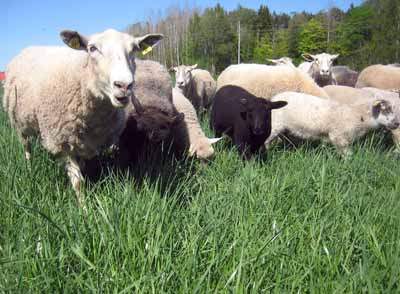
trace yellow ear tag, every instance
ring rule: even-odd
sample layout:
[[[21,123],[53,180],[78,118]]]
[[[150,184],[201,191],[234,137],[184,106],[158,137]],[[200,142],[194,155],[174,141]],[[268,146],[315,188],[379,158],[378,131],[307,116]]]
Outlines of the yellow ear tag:
[[[152,48],[154,47],[150,46],[148,47],[142,51],[142,55],[145,55],[149,53],[154,49]]]
[[[79,38],[78,37],[74,37],[68,42],[70,43],[68,43],[71,48],[78,49],[81,47]]]

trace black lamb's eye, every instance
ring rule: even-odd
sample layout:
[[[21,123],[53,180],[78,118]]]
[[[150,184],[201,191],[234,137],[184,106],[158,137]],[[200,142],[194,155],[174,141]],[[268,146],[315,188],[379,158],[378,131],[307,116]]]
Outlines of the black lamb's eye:
[[[93,53],[94,52],[98,50],[96,46],[92,45],[89,45],[89,51]]]

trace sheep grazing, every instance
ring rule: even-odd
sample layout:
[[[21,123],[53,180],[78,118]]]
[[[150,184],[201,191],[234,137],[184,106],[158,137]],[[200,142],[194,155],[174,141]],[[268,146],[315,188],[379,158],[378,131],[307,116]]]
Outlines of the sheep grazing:
[[[354,87],[356,85],[359,73],[353,70],[352,70],[347,66],[333,66],[332,69],[332,74],[337,85],[341,85],[345,86]]]
[[[125,129],[120,138],[119,147],[121,163],[125,164],[135,162],[136,157],[140,151],[148,143],[158,144],[170,137],[172,129],[183,120],[184,114],[177,112],[172,102],[172,83],[171,78],[167,70],[160,63],[149,60],[142,60],[136,59],[136,67],[134,89],[135,96],[141,105],[142,110],[139,114],[131,103],[125,108],[127,121]]]
[[[254,95],[265,99],[269,99],[279,93],[288,91],[301,92],[324,98],[329,98],[322,88],[317,85],[311,77],[297,69],[287,66],[272,66],[257,64],[240,64],[230,66],[222,72],[217,81],[217,88],[218,90],[227,85],[234,85],[242,88]]]
[[[373,65],[366,68],[361,72],[358,78],[356,85],[357,88],[372,87],[385,90],[393,90],[400,89],[400,68],[395,66],[386,65],[382,65]]]
[[[212,145],[223,138],[207,138],[200,126],[196,112],[193,106],[187,98],[182,93],[179,89],[173,88],[173,104],[177,111],[184,113],[184,117],[183,121],[175,126],[173,133],[173,139],[174,149],[180,152],[188,149],[189,153],[189,156],[195,156],[200,159],[205,160],[209,159],[215,154]]]
[[[324,89],[332,100],[345,104],[350,105],[355,105],[378,99],[383,99],[389,101],[393,106],[393,110],[399,118],[400,116],[400,105],[399,94],[395,92],[377,89],[375,88],[363,88],[361,89],[343,86],[334,86],[333,85],[324,87]],[[399,149],[400,146],[400,128],[390,130],[394,142]]]
[[[337,84],[337,83],[332,73],[332,65],[334,60],[338,58],[339,55],[333,55],[325,53],[317,54],[319,55],[314,55],[306,53],[301,56],[308,62],[301,63],[298,67],[300,70],[308,74],[315,80],[318,85],[322,87],[328,85],[333,85]]]
[[[275,59],[267,59],[267,61],[268,61],[275,65],[282,66],[282,65],[286,66],[290,66],[294,68],[295,68],[295,66],[292,59],[288,57],[281,57],[283,58]]]
[[[223,87],[217,91],[213,104],[212,109],[210,125],[214,130],[217,137],[221,137],[225,133],[230,137],[238,149],[240,153],[244,158],[249,159],[253,153],[260,149],[270,134],[271,130],[271,110],[283,107],[288,103],[279,101],[271,102],[265,99],[254,96],[240,87],[228,85]]]
[[[208,71],[200,69],[197,69],[197,64],[191,66],[182,65],[177,67],[173,67],[171,71],[175,72],[176,81],[175,88],[182,90],[182,94],[190,100],[198,113],[202,112],[210,106],[216,91],[216,82]]]
[[[43,148],[65,161],[67,172],[80,204],[83,200],[80,192],[83,179],[80,162],[95,156],[104,148],[116,143],[125,125],[125,117],[124,108],[131,100],[139,110],[141,106],[133,94],[133,86],[135,67],[134,52],[146,49],[156,44],[162,39],[162,35],[152,34],[137,38],[114,30],[109,30],[86,37],[74,31],[65,30],[60,33],[62,40],[71,48],[55,47],[28,47],[8,64],[3,105],[24,146],[27,160],[31,157],[29,138],[33,136],[40,137]]]
[[[289,104],[285,107],[274,112],[271,135],[266,142],[266,148],[280,134],[288,133],[290,135],[303,139],[318,139],[327,140],[333,144],[343,156],[348,156],[352,153],[350,146],[353,141],[365,135],[368,131],[382,127],[386,127],[390,129],[395,129],[399,127],[400,123],[399,119],[393,111],[391,103],[387,100],[375,99],[372,103],[368,101],[352,106],[338,103],[338,102],[301,93],[290,92],[286,92],[275,96],[271,101],[285,101]]]

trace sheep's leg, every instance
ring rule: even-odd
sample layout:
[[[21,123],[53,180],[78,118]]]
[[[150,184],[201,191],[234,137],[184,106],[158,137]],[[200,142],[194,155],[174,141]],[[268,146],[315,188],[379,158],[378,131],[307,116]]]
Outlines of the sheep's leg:
[[[398,129],[391,130],[393,141],[396,147],[396,151],[399,152],[400,152],[400,128],[396,128]]]
[[[28,161],[30,161],[31,157],[31,143],[28,137],[21,136],[21,141],[23,145],[25,154],[25,159]]]
[[[347,139],[342,136],[335,136],[330,135],[329,138],[332,144],[335,145],[335,146],[341,155],[344,159],[349,159],[353,154],[353,152],[350,146],[351,142]]]
[[[67,173],[72,185],[77,197],[78,204],[81,206],[84,206],[84,199],[82,198],[81,185],[82,184],[84,180],[78,160],[72,157],[68,157],[66,160],[66,167]]]
[[[266,149],[267,150],[268,150],[271,144],[276,138],[279,134],[280,132],[278,130],[274,129],[273,128],[269,137],[268,137],[264,144],[264,145]]]

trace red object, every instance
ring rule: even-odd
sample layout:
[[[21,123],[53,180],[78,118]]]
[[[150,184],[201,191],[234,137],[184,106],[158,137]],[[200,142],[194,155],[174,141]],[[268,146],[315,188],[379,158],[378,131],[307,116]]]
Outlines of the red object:
[[[5,79],[5,72],[0,72],[0,81],[6,80]]]

